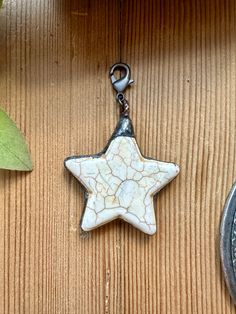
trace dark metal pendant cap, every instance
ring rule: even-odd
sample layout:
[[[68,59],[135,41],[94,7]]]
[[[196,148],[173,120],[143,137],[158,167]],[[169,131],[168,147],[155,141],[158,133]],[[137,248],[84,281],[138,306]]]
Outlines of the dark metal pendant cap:
[[[135,137],[134,130],[131,119],[127,116],[122,116],[118,122],[118,123],[112,135],[111,140],[119,136],[134,137]]]

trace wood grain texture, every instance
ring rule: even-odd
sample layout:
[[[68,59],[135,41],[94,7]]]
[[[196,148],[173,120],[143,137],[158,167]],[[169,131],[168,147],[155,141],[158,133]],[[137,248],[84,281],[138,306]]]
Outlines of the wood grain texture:
[[[22,130],[28,140],[35,166],[33,173],[0,172],[0,313],[89,313],[157,313],[166,314],[215,313],[236,313],[223,279],[219,256],[219,226],[223,205],[229,190],[236,177],[236,109],[236,3],[232,0],[148,1],[70,0],[5,0],[0,13],[0,103]],[[131,108],[131,115],[142,152],[146,155],[161,160],[174,161],[182,167],[178,178],[160,193],[156,200],[158,231],[154,237],[148,237],[122,221],[116,221],[98,229],[86,237],[79,231],[79,222],[83,207],[83,195],[81,187],[63,168],[63,159],[69,155],[96,153],[104,147],[118,119],[118,111],[108,77],[108,68],[119,60],[130,63],[135,84],[127,93]]]

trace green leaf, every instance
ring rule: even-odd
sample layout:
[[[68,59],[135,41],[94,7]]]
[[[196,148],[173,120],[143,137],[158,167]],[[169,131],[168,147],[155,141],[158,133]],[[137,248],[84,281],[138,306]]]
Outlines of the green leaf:
[[[0,0],[0,9],[2,7],[3,1],[4,0]]]
[[[15,124],[1,108],[0,111],[0,168],[5,169],[12,170],[27,171],[31,171],[33,167],[31,159],[27,145],[24,138],[22,134]]]

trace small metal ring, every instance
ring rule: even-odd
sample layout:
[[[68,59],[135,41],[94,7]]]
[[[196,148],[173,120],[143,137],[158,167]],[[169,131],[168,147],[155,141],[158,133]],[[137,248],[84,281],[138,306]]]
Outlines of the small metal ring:
[[[118,92],[116,96],[116,98],[120,105],[123,105],[123,103],[125,99],[124,94],[122,92]]]

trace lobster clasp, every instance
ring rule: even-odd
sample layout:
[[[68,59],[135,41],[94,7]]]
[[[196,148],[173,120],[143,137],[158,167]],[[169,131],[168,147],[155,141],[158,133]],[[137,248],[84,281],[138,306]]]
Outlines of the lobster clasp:
[[[130,79],[130,69],[128,65],[124,63],[115,63],[111,68],[109,73],[113,87],[117,92],[118,93],[123,93],[128,86],[134,82],[134,80]],[[122,74],[124,71],[124,75],[121,78],[117,79],[114,74],[114,73],[116,70],[120,70]]]

